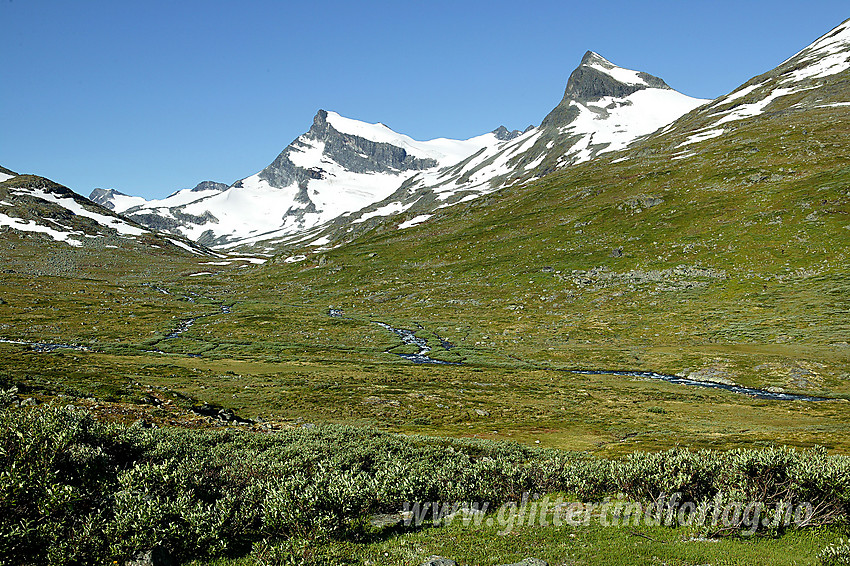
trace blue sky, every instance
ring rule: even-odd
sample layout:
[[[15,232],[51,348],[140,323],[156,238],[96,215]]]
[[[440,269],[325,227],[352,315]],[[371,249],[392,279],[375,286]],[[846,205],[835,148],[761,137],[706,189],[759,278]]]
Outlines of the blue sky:
[[[0,164],[17,171],[41,174],[86,195],[97,186],[148,197],[161,197],[205,179],[229,183],[265,168],[288,143],[309,128],[316,110],[322,107],[365,122],[382,122],[419,140],[440,137],[468,138],[504,125],[518,129],[539,121],[560,101],[566,81],[586,50],[595,50],[618,65],[655,74],[686,95],[711,98],[727,93],[753,76],[769,70],[850,16],[846,0],[836,1],[645,1],[637,2],[509,1],[352,2],[320,1],[92,1],[0,0]]]

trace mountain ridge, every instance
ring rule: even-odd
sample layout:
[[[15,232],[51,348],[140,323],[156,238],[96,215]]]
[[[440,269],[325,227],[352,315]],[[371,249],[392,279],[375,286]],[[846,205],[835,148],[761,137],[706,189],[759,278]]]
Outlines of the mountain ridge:
[[[676,93],[660,77],[619,67],[589,50],[568,80],[562,102],[545,117],[541,126],[512,131],[503,126],[471,139],[416,141],[381,124],[366,124],[320,108],[307,132],[294,140],[263,170],[215,193],[206,193],[191,201],[154,201],[124,210],[126,215],[154,228],[180,234],[206,245],[224,248],[259,245],[266,252],[298,241],[328,243],[403,213],[425,217],[439,208],[519,182],[523,182],[623,145],[662,126],[705,101]],[[653,94],[631,100],[639,91]]]

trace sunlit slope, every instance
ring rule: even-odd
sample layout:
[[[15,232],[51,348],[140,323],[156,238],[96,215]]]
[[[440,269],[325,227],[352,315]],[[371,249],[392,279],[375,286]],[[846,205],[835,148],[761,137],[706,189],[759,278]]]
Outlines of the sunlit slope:
[[[508,364],[524,362],[561,367],[642,368],[791,390],[848,392],[850,280],[846,268],[850,221],[850,131],[850,72],[823,73],[823,58],[811,59],[811,47],[776,70],[747,84],[761,84],[736,100],[718,99],[713,111],[693,111],[666,131],[626,151],[570,168],[523,187],[505,190],[477,201],[448,208],[426,223],[401,231],[389,225],[343,247],[309,256],[302,262],[272,266],[257,280],[258,296],[285,293],[303,300],[316,316],[331,306],[364,323],[350,330],[360,336],[385,332],[367,321],[386,320],[415,330],[418,323],[454,344],[445,359]],[[715,136],[700,136],[709,127],[724,130]],[[744,114],[717,124],[737,110]],[[736,104],[758,104],[742,110]]]

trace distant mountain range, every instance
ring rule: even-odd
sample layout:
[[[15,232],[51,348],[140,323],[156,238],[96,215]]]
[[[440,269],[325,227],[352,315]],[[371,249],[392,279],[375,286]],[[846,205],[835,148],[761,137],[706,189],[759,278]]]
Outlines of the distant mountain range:
[[[104,225],[113,231],[120,223],[177,237],[176,242],[194,241],[198,248],[243,249],[269,254],[285,246],[322,246],[351,239],[380,225],[404,229],[427,221],[448,207],[473,200],[502,188],[539,179],[555,171],[625,149],[638,140],[666,134],[685,135],[670,159],[687,159],[700,142],[734,132],[738,121],[765,113],[790,110],[787,103],[793,101],[794,108],[841,107],[845,102],[823,102],[837,86],[829,85],[829,92],[817,81],[848,69],[848,23],[844,23],[771,71],[753,79],[731,93],[712,101],[689,97],[670,88],[661,78],[619,67],[594,52],[587,52],[568,80],[562,101],[537,126],[518,131],[503,127],[467,140],[436,139],[420,142],[380,124],[368,124],[320,109],[308,131],[291,142],[266,169],[229,185],[209,180],[156,201],[127,195],[113,189],[94,189],[83,208],[98,204],[109,211]],[[17,217],[0,207],[0,225],[25,231],[27,213]],[[14,180],[16,173],[0,166],[0,183]],[[19,200],[23,193],[12,191],[6,201]],[[67,243],[80,240],[69,235],[58,239]],[[622,160],[635,157],[623,152]]]
[[[341,236],[338,228],[358,229],[414,209],[420,222],[436,210],[515,183],[534,179],[561,167],[590,159],[601,153],[621,149],[637,138],[650,133],[708,101],[689,97],[672,90],[661,78],[616,66],[597,54],[589,51],[569,78],[563,100],[537,127],[511,131],[502,126],[489,133],[466,140],[438,139],[418,142],[381,124],[368,124],[320,109],[310,130],[295,140],[266,168],[227,187],[219,183],[206,182],[161,200],[149,201],[110,190],[96,189],[89,198],[152,229],[183,235],[209,247],[229,247],[262,242],[265,246],[294,241],[328,242]]]

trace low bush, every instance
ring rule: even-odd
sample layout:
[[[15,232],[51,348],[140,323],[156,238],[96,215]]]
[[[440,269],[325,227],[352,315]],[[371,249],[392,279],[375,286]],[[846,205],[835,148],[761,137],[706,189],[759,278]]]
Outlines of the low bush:
[[[322,426],[264,434],[234,431],[190,431],[117,426],[96,422],[83,411],[46,405],[0,410],[0,564],[39,564],[61,565],[125,560],[137,552],[158,549],[180,560],[254,551],[272,557],[300,541],[363,536],[371,513],[399,511],[406,502],[489,502],[492,508],[503,502],[520,500],[524,493],[564,492],[589,501],[623,494],[633,499],[654,500],[660,494],[679,492],[684,500],[702,504],[717,498],[770,502],[811,502],[814,508],[813,525],[846,521],[850,512],[850,460],[820,451],[795,451],[790,449],[641,453],[610,462],[585,455],[495,442],[393,435],[366,428]]]

